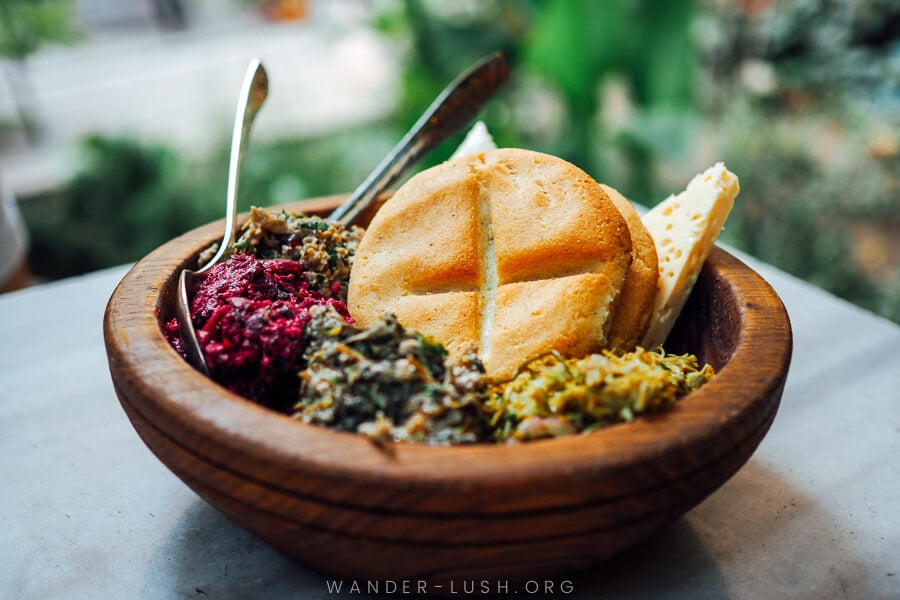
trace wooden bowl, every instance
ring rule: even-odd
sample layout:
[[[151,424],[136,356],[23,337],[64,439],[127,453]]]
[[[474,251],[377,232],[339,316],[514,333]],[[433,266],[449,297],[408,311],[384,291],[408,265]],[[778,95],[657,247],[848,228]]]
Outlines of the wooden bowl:
[[[104,330],[111,374],[120,402],[144,443],[186,484],[236,522],[289,555],[325,573],[343,577],[424,581],[431,591],[442,591],[452,580],[517,580],[581,569],[616,554],[672,522],[720,486],[746,462],[767,431],[777,411],[791,356],[792,336],[786,310],[771,287],[738,259],[718,248],[712,252],[666,349],[692,352],[715,367],[718,377],[665,412],[587,434],[520,444],[444,447],[398,444],[391,453],[379,449],[365,437],[301,423],[234,395],[189,366],[166,342],[159,323],[172,316],[178,272],[194,265],[198,253],[221,235],[222,221],[196,229],[163,245],[134,266],[114,291],[105,313]],[[286,206],[290,210],[324,214],[340,200],[332,197]]]

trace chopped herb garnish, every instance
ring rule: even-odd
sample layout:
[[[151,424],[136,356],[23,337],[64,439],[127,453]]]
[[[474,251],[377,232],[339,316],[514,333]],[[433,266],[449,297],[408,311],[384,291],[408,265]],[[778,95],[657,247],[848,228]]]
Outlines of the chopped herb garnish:
[[[320,217],[288,213],[282,210],[278,212],[253,207],[247,222],[242,228],[238,239],[232,247],[235,251],[266,259],[288,259],[302,262],[306,270],[306,277],[312,289],[326,297],[333,297],[346,302],[347,286],[354,255],[364,231],[356,226],[347,227]]]
[[[587,432],[614,423],[633,420],[636,416],[661,410],[710,380],[715,375],[710,365],[699,366],[694,355],[670,355],[661,350],[652,352],[639,348],[635,352],[619,353],[608,351],[578,359],[564,359],[557,354],[551,353],[523,365],[511,380],[495,384],[489,391],[488,409],[492,411],[492,421],[497,439],[530,439],[571,433],[570,429]]]

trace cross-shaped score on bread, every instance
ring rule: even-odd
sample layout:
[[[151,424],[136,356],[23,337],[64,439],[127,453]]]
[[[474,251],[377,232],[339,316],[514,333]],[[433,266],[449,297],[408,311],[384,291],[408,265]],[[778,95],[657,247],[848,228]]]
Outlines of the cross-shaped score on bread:
[[[348,303],[352,315],[364,326],[390,312],[396,314],[400,322],[444,343],[453,354],[476,348],[489,374],[499,377],[510,376],[525,359],[554,350],[566,356],[583,355],[606,347],[617,304],[632,261],[632,244],[627,223],[601,186],[580,169],[562,159],[522,149],[501,149],[455,159],[424,171],[402,186],[374,217],[358,249],[350,282]]]

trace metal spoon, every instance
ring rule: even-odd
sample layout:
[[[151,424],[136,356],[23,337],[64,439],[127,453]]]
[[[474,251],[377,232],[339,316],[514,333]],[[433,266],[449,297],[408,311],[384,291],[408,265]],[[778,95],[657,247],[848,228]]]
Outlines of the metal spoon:
[[[372,173],[358,186],[347,200],[329,215],[328,219],[347,225],[351,224],[376,200],[379,195],[436,146],[471,120],[485,103],[508,78],[509,68],[502,54],[497,53],[479,61],[458,77],[442,91],[416,123]],[[190,316],[188,292],[202,280],[202,275],[220,261],[234,242],[237,174],[247,132],[241,134],[237,161],[233,150],[237,145],[239,125],[248,127],[256,112],[252,112],[240,123],[236,118],[229,178],[229,202],[225,237],[214,258],[201,269],[194,271],[183,270],[179,282],[179,295],[176,305],[176,313],[184,343],[184,351],[189,362],[204,373],[209,374]],[[265,98],[264,91],[256,110]]]
[[[210,375],[191,319],[190,310],[189,289],[194,289],[202,280],[205,273],[225,258],[235,241],[238,188],[240,169],[253,120],[267,97],[268,91],[268,80],[266,72],[259,60],[254,58],[249,65],[243,82],[233,128],[228,175],[225,232],[221,243],[214,257],[205,265],[194,271],[184,269],[179,276],[178,296],[176,300],[176,314],[183,342],[184,351],[189,363],[208,375]]]

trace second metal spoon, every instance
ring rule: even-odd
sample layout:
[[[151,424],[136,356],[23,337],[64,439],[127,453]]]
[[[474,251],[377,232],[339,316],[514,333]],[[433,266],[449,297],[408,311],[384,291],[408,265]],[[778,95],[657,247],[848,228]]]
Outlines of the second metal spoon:
[[[460,75],[443,90],[414,125],[378,166],[356,189],[345,202],[331,213],[328,218],[346,225],[354,222],[375,200],[385,190],[405,173],[407,169],[416,163],[443,141],[469,122],[507,79],[509,74],[508,65],[502,53],[496,53],[480,60]]]

